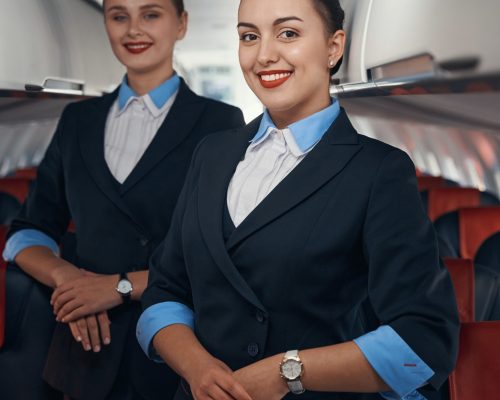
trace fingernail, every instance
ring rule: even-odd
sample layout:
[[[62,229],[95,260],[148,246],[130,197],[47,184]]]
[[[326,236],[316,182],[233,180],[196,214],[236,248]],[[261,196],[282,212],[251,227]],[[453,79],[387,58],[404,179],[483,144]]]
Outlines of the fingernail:
[[[96,353],[100,351],[100,346],[96,345],[94,348],[94,352],[96,352]]]
[[[104,344],[109,345],[110,343],[110,338],[106,337],[104,340]]]
[[[76,338],[77,342],[81,342],[82,340],[83,339],[79,336]]]
[[[86,351],[90,351],[91,350],[91,346],[88,344],[87,343],[84,347]]]
[[[61,322],[62,321],[64,324],[66,322],[66,318],[62,318]]]

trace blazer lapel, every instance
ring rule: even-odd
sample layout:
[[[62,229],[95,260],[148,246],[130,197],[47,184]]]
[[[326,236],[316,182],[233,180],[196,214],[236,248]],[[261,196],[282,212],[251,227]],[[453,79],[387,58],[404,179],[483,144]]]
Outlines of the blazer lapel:
[[[99,99],[89,107],[88,114],[79,123],[77,127],[77,135],[81,153],[84,163],[90,174],[97,185],[101,190],[117,207],[134,221],[133,215],[121,198],[119,194],[119,184],[113,176],[110,171],[105,160],[104,151],[104,140],[105,126],[108,113],[118,93],[118,88],[116,91]]]
[[[238,163],[243,157],[250,140],[258,128],[261,119],[258,118],[245,127],[233,132],[231,136],[224,141],[220,143],[220,148],[216,155],[212,153],[206,167],[202,169],[199,181],[200,185],[198,204],[200,227],[203,237],[214,260],[223,274],[237,291],[248,301],[259,309],[266,311],[264,307],[251,288],[240,274],[230,258],[225,245],[222,232],[223,213],[227,190],[230,180]]]
[[[357,133],[350,123],[343,109],[336,120],[329,129],[323,138],[295,169],[257,206],[239,226],[226,243],[226,248],[230,250],[244,239],[306,199],[340,172],[361,148],[358,142]]]
[[[148,147],[136,166],[123,183],[121,187],[121,196],[129,190],[149,172],[159,162],[185,139],[194,127],[205,106],[198,96],[191,91],[182,79],[177,97],[165,119],[151,143]]]

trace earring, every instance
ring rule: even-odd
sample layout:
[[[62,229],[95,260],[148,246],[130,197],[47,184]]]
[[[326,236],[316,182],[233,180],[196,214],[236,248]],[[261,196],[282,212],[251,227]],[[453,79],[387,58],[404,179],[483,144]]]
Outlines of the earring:
[[[332,68],[334,67],[334,62],[335,61],[331,60],[329,62],[329,67]]]

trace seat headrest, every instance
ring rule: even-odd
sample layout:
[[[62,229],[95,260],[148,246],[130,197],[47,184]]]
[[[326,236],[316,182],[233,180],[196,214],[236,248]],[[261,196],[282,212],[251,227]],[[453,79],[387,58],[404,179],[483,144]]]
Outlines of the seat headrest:
[[[500,206],[494,206],[490,207],[463,208],[459,210],[459,226],[460,254],[462,258],[474,259],[476,253],[483,241],[494,233],[500,231]]]
[[[439,188],[432,188],[428,190],[428,215],[431,220],[434,221],[440,216],[448,212],[456,210],[463,207],[474,207],[480,205],[480,196],[481,192],[477,189],[473,188],[445,187]]]

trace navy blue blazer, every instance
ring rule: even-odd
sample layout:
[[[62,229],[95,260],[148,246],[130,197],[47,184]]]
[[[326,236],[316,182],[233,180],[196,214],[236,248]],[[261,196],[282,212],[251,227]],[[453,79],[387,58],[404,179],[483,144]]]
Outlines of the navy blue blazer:
[[[235,370],[265,357],[292,349],[306,349],[348,341],[376,328],[380,324],[389,324],[435,373],[429,383],[437,388],[452,370],[456,358],[459,323],[452,284],[445,268],[440,264],[434,230],[423,209],[417,189],[414,166],[407,155],[400,150],[357,133],[343,111],[317,145],[305,158],[255,209],[225,241],[222,226],[228,184],[251,139],[259,126],[259,119],[242,128],[206,137],[197,148],[166,239],[152,258],[148,287],[142,298],[144,308],[163,301],[179,301],[194,310],[196,336],[208,351]],[[381,399],[378,394],[343,394],[307,392],[300,396],[305,399]],[[185,398],[181,389],[175,399]]]
[[[110,95],[71,104],[64,111],[55,134],[39,167],[37,179],[19,217],[13,222],[10,235],[22,229],[38,229],[59,242],[72,218],[76,227],[76,266],[99,273],[112,274],[146,269],[151,255],[165,235],[170,225],[172,213],[184,181],[193,151],[199,141],[210,133],[244,125],[243,116],[238,108],[195,95],[182,80],[176,100],[152,142],[135,168],[121,185],[115,180],[108,168],[104,156],[104,133],[107,114],[117,95],[117,91]],[[129,306],[120,306],[110,311],[112,343],[97,354],[84,352],[71,336],[69,328],[61,323],[56,326],[43,377],[53,386],[74,398],[83,399],[104,398],[111,388],[118,373],[131,380],[138,391],[147,399],[167,399],[172,396],[177,380],[172,384],[174,378],[166,367],[155,365],[144,356],[135,339],[135,325],[141,310],[138,302]]]

